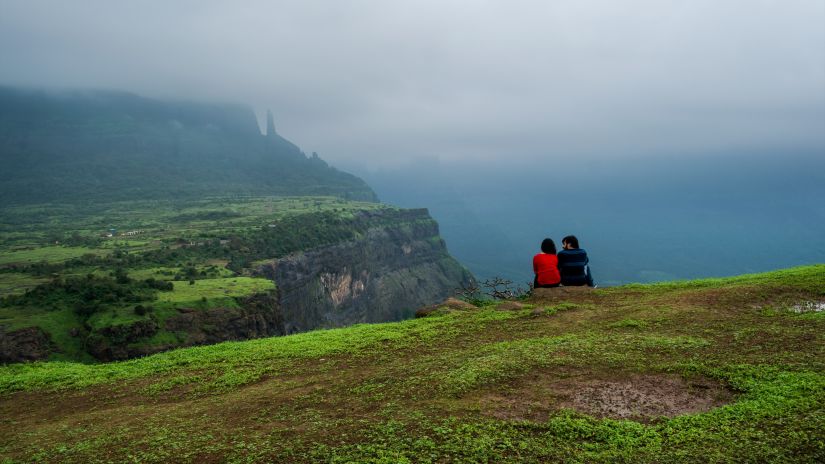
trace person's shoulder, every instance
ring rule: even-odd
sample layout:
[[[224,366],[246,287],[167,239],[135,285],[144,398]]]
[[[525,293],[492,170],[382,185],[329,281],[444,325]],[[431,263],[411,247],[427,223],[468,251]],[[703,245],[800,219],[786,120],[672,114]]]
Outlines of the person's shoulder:
[[[572,257],[587,256],[587,252],[581,248],[577,248],[575,249],[564,249],[559,251],[558,254],[559,257]]]

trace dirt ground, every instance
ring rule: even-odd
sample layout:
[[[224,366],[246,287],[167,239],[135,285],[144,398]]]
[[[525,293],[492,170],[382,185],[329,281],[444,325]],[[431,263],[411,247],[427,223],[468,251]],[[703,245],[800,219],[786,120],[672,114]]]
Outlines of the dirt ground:
[[[570,376],[560,376],[547,372],[539,372],[504,391],[488,392],[481,398],[475,398],[485,405],[484,413],[500,419],[544,421],[553,413],[561,409],[571,409],[600,418],[626,419],[649,423],[659,418],[704,412],[734,401],[735,393],[712,379],[698,378],[687,380],[675,375],[655,374],[621,374],[605,377],[581,373]]]

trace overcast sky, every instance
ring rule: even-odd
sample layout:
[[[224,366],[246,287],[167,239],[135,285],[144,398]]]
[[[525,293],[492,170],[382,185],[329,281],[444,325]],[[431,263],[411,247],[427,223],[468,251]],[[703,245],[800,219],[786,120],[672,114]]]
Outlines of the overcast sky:
[[[303,148],[339,165],[394,166],[416,157],[434,157],[444,160],[532,160],[567,154],[583,156],[678,155],[772,149],[782,152],[801,149],[825,151],[825,0],[725,0],[363,1],[126,1],[0,0],[0,83],[31,86],[100,87],[127,90],[151,97],[242,102],[262,113],[271,107],[280,133]]]

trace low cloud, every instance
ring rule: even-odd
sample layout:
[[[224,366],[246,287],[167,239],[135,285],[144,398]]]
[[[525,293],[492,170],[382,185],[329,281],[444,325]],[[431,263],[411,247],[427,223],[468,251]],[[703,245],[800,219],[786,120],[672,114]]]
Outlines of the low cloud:
[[[252,105],[261,113],[271,107],[280,132],[309,152],[316,151],[333,163],[388,167],[422,155],[452,161],[531,160],[572,155],[585,157],[679,155],[759,149],[825,151],[825,3],[814,1],[658,1],[654,0],[551,2],[529,1],[382,2],[378,1],[310,2],[247,1],[240,4],[215,1],[74,2],[5,0],[0,7],[0,83],[36,86],[117,88],[160,98],[236,101]]]

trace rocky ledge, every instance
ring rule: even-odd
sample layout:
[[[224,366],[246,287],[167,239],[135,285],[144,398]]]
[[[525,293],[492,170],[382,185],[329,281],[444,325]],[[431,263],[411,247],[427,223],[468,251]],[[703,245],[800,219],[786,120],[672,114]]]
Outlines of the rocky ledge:
[[[413,317],[416,309],[439,302],[454,294],[455,290],[472,282],[473,276],[448,253],[444,241],[440,238],[437,224],[425,209],[408,210],[381,210],[361,213],[363,220],[378,224],[356,239],[296,254],[261,265],[257,270],[258,274],[273,279],[278,286],[280,308],[287,333],[330,327],[339,327],[357,323],[393,321]]]

